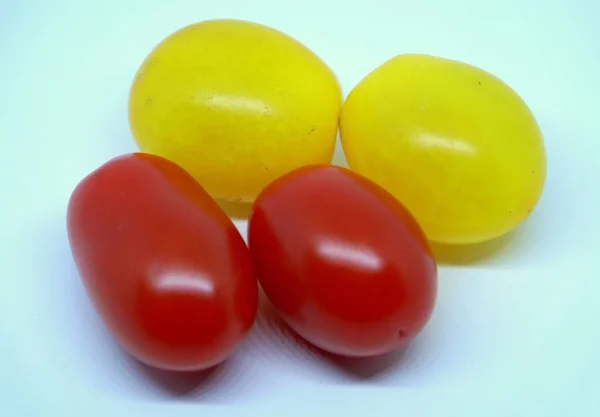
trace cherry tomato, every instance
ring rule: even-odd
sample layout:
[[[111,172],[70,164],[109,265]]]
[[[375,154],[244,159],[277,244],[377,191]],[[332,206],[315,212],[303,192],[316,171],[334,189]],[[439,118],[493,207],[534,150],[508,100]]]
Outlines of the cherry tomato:
[[[135,140],[142,151],[163,156],[179,164],[196,178],[213,197],[223,200],[251,202],[268,183],[292,169],[308,164],[329,163],[333,156],[342,97],[340,86],[333,72],[315,53],[295,39],[275,29],[252,22],[232,19],[215,19],[189,25],[169,35],[154,48],[142,63],[132,84],[129,103],[129,120]]]
[[[344,168],[329,166],[308,166],[294,171],[273,182],[260,194],[254,204],[249,220],[249,248],[257,277],[268,298],[291,328],[311,343],[330,353],[353,357],[378,355],[395,350],[413,339],[426,324],[433,309],[437,290],[437,268],[424,234],[412,215],[387,192],[372,182]]]
[[[346,157],[350,168],[376,182],[389,191],[405,205],[418,220],[430,240],[446,244],[470,244],[483,242],[510,232],[526,219],[538,203],[546,177],[546,158],[543,138],[535,118],[523,100],[505,83],[486,71],[459,61],[425,55],[409,54],[391,59],[366,76],[350,93],[343,107],[340,118],[340,133]]]
[[[230,220],[200,185],[185,171],[177,165],[161,157],[144,154],[126,154],[108,162],[79,182],[70,199],[67,218],[69,239],[75,261],[87,291],[102,319],[121,345],[135,357],[149,365],[168,370],[197,370],[209,368],[226,359],[242,341],[251,327],[257,311],[257,286],[247,248],[241,236]]]

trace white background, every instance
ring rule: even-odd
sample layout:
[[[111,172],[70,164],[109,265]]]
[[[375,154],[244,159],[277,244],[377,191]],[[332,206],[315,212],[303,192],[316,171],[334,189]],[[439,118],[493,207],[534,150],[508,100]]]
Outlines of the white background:
[[[600,183],[600,4],[595,0],[434,1],[430,0],[306,0],[302,2],[234,0],[153,1],[148,0],[50,1],[0,0],[0,381],[0,416],[35,416],[134,416],[328,416],[335,412],[342,416],[481,417],[600,416],[600,276],[598,272]],[[66,237],[65,211],[70,192],[82,177],[115,155],[136,150],[127,123],[127,93],[134,74],[146,54],[169,33],[195,21],[224,17],[242,18],[270,25],[295,37],[314,50],[337,72],[345,94],[371,70],[398,53],[423,52],[470,62],[496,74],[512,86],[530,105],[545,135],[548,154],[548,177],[542,200],[531,218],[511,237],[467,251],[437,249],[440,264],[438,304],[427,328],[403,355],[353,363],[331,362],[289,336],[267,310],[262,312],[248,340],[232,359],[202,380],[196,376],[183,377],[149,370],[123,354],[103,327],[87,299],[74,267]]]

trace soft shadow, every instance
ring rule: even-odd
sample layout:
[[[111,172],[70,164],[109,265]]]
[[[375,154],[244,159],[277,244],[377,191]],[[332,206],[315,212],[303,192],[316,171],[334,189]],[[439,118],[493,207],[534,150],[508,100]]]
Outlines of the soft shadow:
[[[455,265],[463,265],[476,264],[488,260],[502,252],[508,248],[515,237],[515,231],[489,241],[477,244],[465,245],[450,245],[431,242],[429,243],[438,264]]]
[[[230,217],[234,219],[240,219],[244,220],[248,218],[250,214],[252,207],[252,203],[248,202],[236,202],[220,200],[216,200],[218,204],[225,213]]]
[[[339,371],[343,372],[351,378],[365,381],[370,380],[378,380],[383,376],[402,368],[404,358],[408,349],[409,344],[397,350],[380,356],[364,358],[349,358],[326,354],[327,360],[337,367]]]
[[[339,129],[337,134],[335,147],[334,154],[332,158],[331,164],[336,166],[340,166],[345,168],[349,168],[342,145],[340,136]]]
[[[264,300],[261,304],[259,318],[266,327],[288,339],[299,349],[304,353],[302,357],[309,358],[317,362],[319,366],[324,365],[346,380],[357,381],[379,380],[384,375],[397,370],[401,367],[403,358],[408,348],[408,345],[391,353],[373,357],[361,358],[356,358],[341,356],[325,351],[309,342],[303,338],[297,333],[280,317],[275,308],[268,300]]]
[[[254,399],[256,370],[236,352],[224,361],[213,367],[205,370],[184,372],[162,370],[145,364],[122,350],[123,360],[123,367],[134,387],[134,395],[149,398],[155,401],[179,401],[189,403],[197,403],[219,405],[243,404]]]
[[[209,395],[215,385],[215,381],[222,372],[222,364],[216,366],[206,370],[189,372],[176,372],[163,370],[149,366],[128,355],[128,360],[133,370],[152,384],[153,387],[169,397],[180,398],[184,398],[188,397],[199,398]]]

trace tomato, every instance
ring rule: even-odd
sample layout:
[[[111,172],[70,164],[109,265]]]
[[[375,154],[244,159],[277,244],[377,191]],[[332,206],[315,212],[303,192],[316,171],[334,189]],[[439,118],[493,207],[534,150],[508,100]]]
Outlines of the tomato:
[[[257,284],[246,245],[236,228],[205,190],[182,168],[161,157],[143,154],[127,154],[111,160],[89,175],[78,184],[69,201],[67,219],[69,239],[75,261],[89,296],[106,325],[121,345],[135,357],[151,366],[168,370],[198,370],[208,368],[225,360],[244,339],[252,325],[257,311]]]
[[[488,72],[459,61],[424,55],[400,55],[386,62],[364,78],[350,93],[341,111],[340,132],[344,151],[350,168],[383,186],[405,205],[417,219],[430,239],[444,244],[469,244],[483,242],[507,233],[515,228],[526,219],[538,203],[546,177],[546,158],[542,134],[533,115],[525,103],[509,86]]]
[[[392,351],[412,341],[427,322],[433,310],[437,289],[437,268],[424,234],[412,215],[387,192],[372,182],[344,168],[329,166],[308,166],[294,171],[273,182],[258,197],[253,206],[248,227],[249,249],[257,277],[266,295],[292,329],[309,342],[330,353],[352,357],[374,356]]]
[[[142,151],[163,156],[177,163],[193,175],[213,197],[222,200],[251,202],[268,183],[294,168],[313,163],[328,163],[332,160],[342,99],[340,87],[334,74],[320,58],[298,41],[274,29],[255,23],[238,20],[220,19],[200,22],[183,28],[163,39],[142,63],[132,84],[129,103],[129,120],[135,140]]]

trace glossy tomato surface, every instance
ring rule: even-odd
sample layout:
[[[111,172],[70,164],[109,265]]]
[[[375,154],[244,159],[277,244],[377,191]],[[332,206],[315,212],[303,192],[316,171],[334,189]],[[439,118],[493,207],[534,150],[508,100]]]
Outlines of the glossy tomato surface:
[[[132,131],[138,145],[142,151],[163,156],[177,163],[193,175],[213,197],[223,200],[251,202],[268,183],[287,172],[307,164],[329,163],[333,156],[342,97],[340,86],[333,72],[314,52],[297,40],[275,29],[256,23],[233,19],[214,19],[191,24],[167,36],[149,54],[140,67],[132,84],[129,103],[129,118]]]
[[[539,201],[546,178],[546,155],[542,134],[532,113],[521,97],[503,81],[488,72],[463,62],[428,55],[408,54],[392,58],[367,75],[350,93],[343,107],[340,118],[340,133],[345,154],[351,169],[378,183],[403,203],[418,220],[430,240],[445,244],[471,244],[484,242],[510,232],[529,216]]]
[[[109,161],[81,181],[72,194],[68,208],[68,235],[75,261],[88,293],[104,322],[123,347],[140,360],[154,367],[171,370],[198,370],[208,368],[226,359],[242,341],[251,327],[257,311],[257,288],[247,247],[234,225],[207,193],[189,174],[177,165],[161,157],[144,154],[128,154]]]
[[[372,182],[344,168],[329,166],[309,166],[294,171],[280,178],[267,187],[255,201],[249,221],[249,247],[256,274],[267,296],[290,326],[305,339],[326,351],[345,356],[372,356],[389,352],[402,346],[414,338],[426,324],[433,310],[437,288],[437,268],[422,230],[409,212],[387,192]]]

